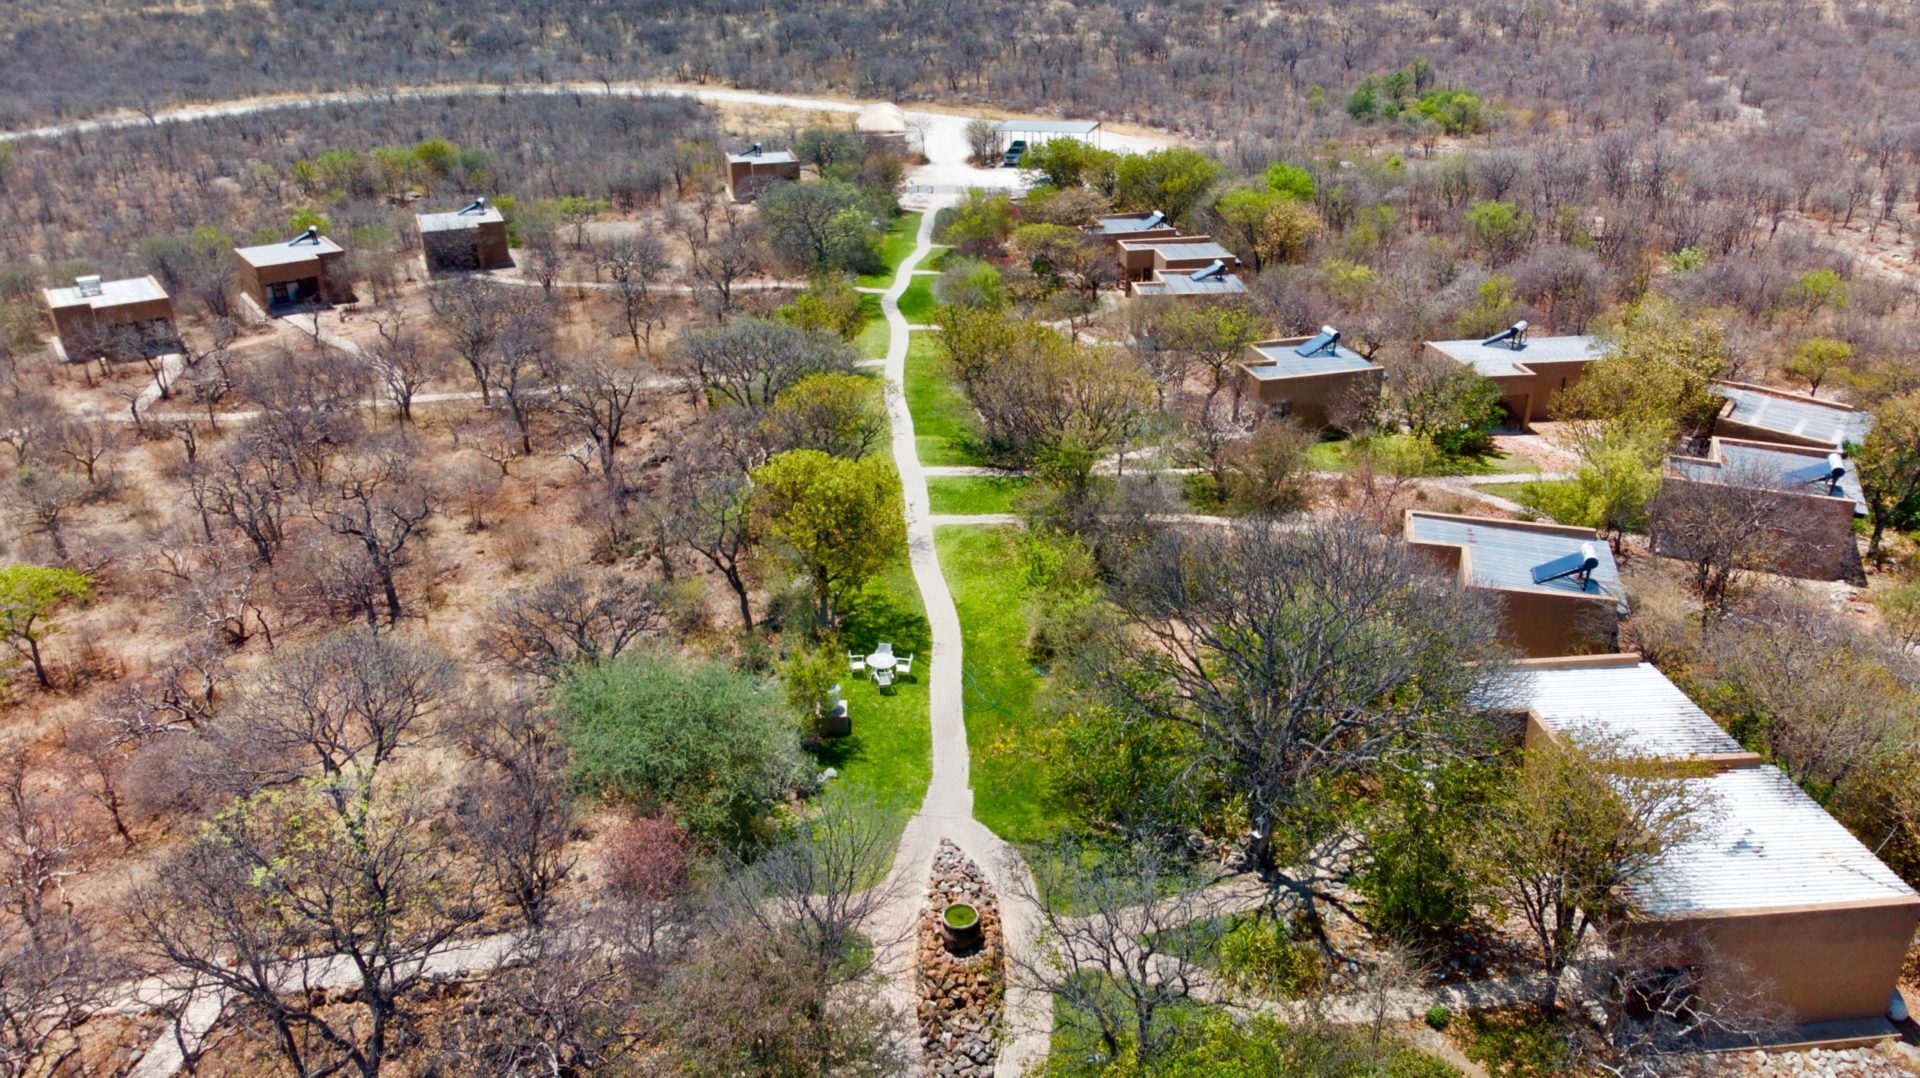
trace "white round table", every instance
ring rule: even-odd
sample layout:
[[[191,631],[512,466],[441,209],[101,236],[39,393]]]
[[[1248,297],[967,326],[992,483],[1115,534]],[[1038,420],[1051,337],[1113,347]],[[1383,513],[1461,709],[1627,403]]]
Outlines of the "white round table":
[[[866,657],[866,663],[869,669],[875,671],[892,671],[898,663],[898,657],[892,652],[876,652]]]

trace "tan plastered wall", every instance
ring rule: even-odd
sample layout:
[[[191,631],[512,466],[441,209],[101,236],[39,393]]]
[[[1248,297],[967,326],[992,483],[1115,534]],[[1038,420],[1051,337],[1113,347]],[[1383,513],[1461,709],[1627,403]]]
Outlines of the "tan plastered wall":
[[[1859,573],[1859,552],[1854,530],[1854,503],[1849,499],[1778,490],[1768,497],[1774,508],[1768,514],[1774,525],[1768,542],[1764,545],[1765,569],[1784,575],[1813,580],[1839,580],[1852,578]],[[1655,552],[1666,556],[1684,556],[1655,521]],[[1665,482],[1679,486],[1716,488],[1686,477],[1670,476]]]
[[[1693,958],[1705,968],[1705,993],[1736,1013],[1759,1000],[1761,1010],[1778,1010],[1777,1019],[1796,1024],[1871,1018],[1885,1013],[1920,915],[1920,900],[1903,900],[1891,903],[1772,911],[1745,915],[1710,916],[1627,926],[1625,933],[1679,944],[1683,950],[1699,949]]]
[[[1528,657],[1548,657],[1614,650],[1618,635],[1617,601],[1611,596],[1591,596],[1502,588],[1493,590],[1501,597],[1504,629],[1509,643]]]
[[[1310,429],[1319,429],[1332,425],[1332,417],[1344,405],[1369,392],[1377,392],[1383,371],[1372,369],[1278,379],[1258,379],[1241,367],[1243,394],[1268,408],[1286,404],[1291,406],[1289,416]]]

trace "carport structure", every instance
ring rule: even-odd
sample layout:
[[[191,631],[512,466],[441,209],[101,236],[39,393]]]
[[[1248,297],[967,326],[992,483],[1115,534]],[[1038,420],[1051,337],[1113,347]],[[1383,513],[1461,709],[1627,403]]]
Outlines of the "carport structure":
[[[1076,138],[1096,147],[1100,145],[1101,121],[1022,119],[1003,121],[999,126],[1000,146],[1003,151],[1015,140],[1024,140],[1031,146],[1058,138]]]

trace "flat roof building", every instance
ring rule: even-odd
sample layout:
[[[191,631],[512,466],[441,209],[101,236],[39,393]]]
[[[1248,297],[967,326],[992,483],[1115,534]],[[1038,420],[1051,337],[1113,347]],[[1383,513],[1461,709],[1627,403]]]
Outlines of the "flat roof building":
[[[790,152],[768,150],[756,142],[745,151],[727,156],[727,187],[729,196],[737,201],[750,201],[758,196],[759,191],[766,186],[779,181],[799,181],[801,164]]]
[[[1788,777],[1773,766],[1753,766],[1682,780],[1706,806],[1698,833],[1667,851],[1656,866],[1627,888],[1639,915],[1618,929],[1623,936],[1662,941],[1702,970],[1702,995],[1744,1001],[1756,995],[1782,1012],[1780,1019],[1797,1027],[1790,1040],[1811,1041],[1893,1035],[1884,1017],[1920,916],[1920,896]]]
[[[1513,683],[1517,705],[1527,716],[1525,740],[1529,748],[1544,742],[1570,740],[1587,744],[1602,744],[1629,757],[1702,763],[1718,767],[1758,766],[1761,757],[1747,750],[1654,666],[1633,653],[1529,659],[1516,663]]]
[[[98,276],[79,276],[72,287],[46,288],[42,294],[55,330],[55,346],[65,360],[82,362],[101,357],[122,359],[173,351],[180,347],[171,297],[152,275],[108,281]]]
[[[1502,405],[1512,426],[1524,427],[1550,416],[1552,405],[1558,394],[1578,383],[1589,364],[1603,355],[1608,347],[1596,338],[1584,335],[1530,337],[1524,320],[1487,340],[1427,341],[1425,350],[1474,370],[1499,386]]]
[[[1709,389],[1726,400],[1716,418],[1713,433],[1729,438],[1837,450],[1849,442],[1859,442],[1872,427],[1873,416],[1840,403],[1745,383],[1714,382]]]
[[[1404,540],[1447,570],[1458,572],[1461,584],[1495,592],[1501,601],[1503,629],[1508,642],[1526,656],[1538,657],[1564,656],[1594,649],[1593,644],[1611,651],[1617,640],[1619,619],[1626,609],[1624,593],[1610,548],[1593,529],[1542,523],[1409,511],[1405,520]]]
[[[1208,236],[1171,236],[1137,239],[1123,236],[1115,242],[1116,252],[1126,279],[1130,282],[1150,280],[1158,273],[1199,270],[1219,260],[1237,272],[1240,268],[1240,261],[1234,253]]]
[[[1707,496],[1719,488],[1744,488],[1758,499],[1765,515],[1757,545],[1765,559],[1763,568],[1786,575],[1819,580],[1859,580],[1863,573],[1853,523],[1869,513],[1856,467],[1836,450],[1713,437],[1706,457],[1670,457],[1668,483],[1677,489],[1692,487]],[[1654,551],[1666,556],[1685,557],[1692,530],[1683,519],[1668,527],[1659,501],[1649,519]]]
[[[1132,284],[1133,294],[1137,296],[1221,296],[1244,295],[1247,291],[1244,283],[1224,262],[1216,261],[1203,268],[1191,271],[1156,272],[1151,280]]]
[[[234,249],[239,265],[238,286],[270,317],[312,305],[349,302],[353,299],[343,264],[344,250],[311,226],[304,233],[288,241]]]
[[[1089,233],[1105,241],[1115,244],[1122,240],[1170,239],[1179,235],[1179,231],[1161,211],[1148,211],[1140,213],[1110,215],[1097,218]]]
[[[506,223],[500,211],[484,197],[475,199],[458,211],[419,214],[416,219],[427,267],[430,272],[496,269],[512,266]]]
[[[1315,430],[1341,424],[1377,397],[1385,370],[1341,344],[1339,332],[1328,326],[1315,336],[1271,340],[1249,345],[1250,357],[1239,366],[1241,393],[1278,414],[1289,417]]]

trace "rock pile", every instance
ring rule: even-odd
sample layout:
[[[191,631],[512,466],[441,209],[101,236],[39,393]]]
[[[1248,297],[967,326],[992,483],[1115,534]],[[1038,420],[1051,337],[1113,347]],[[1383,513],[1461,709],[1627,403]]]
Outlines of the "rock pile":
[[[1847,1049],[1815,1049],[1797,1051],[1729,1053],[1724,1060],[1721,1074],[1743,1078],[1909,1078],[1920,1065],[1920,1054],[1911,1046],[1895,1042],[1888,1045]]]
[[[996,1050],[994,1039],[1002,1008],[1004,962],[999,912],[994,894],[981,870],[953,843],[943,839],[935,858],[919,932],[920,989],[917,1010],[929,1073],[944,1078],[983,1078],[993,1073]],[[971,903],[978,911],[983,940],[977,949],[962,955],[949,954],[943,945],[941,918],[946,906],[956,902]]]

